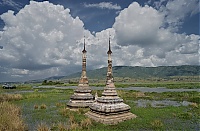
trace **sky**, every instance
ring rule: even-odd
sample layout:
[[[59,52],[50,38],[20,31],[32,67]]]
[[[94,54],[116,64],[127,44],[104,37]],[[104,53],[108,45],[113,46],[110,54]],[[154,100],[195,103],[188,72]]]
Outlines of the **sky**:
[[[142,66],[146,67],[167,66],[190,65],[199,65],[199,41],[200,37],[199,32],[199,0],[52,0],[46,1],[38,0],[34,1],[22,0],[0,0],[0,82],[13,81],[23,81],[46,78],[52,76],[64,76],[81,71],[82,61],[83,40],[85,35],[87,55],[87,70],[95,69],[107,66],[107,60],[108,40],[110,35],[112,52],[113,66]]]

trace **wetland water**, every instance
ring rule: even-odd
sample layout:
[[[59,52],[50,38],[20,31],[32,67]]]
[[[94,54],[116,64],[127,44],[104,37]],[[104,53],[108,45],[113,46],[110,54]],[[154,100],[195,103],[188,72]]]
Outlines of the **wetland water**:
[[[163,87],[152,88],[146,87],[132,87],[120,88],[120,87],[115,89],[120,90],[134,90],[142,92],[154,92],[158,93],[167,92],[182,92],[195,91],[200,92],[200,89],[182,89],[184,88],[176,89],[170,89]],[[74,89],[78,86],[37,86],[39,87],[34,86],[33,88],[48,88],[63,89]],[[92,86],[91,89],[94,90],[102,90],[105,88],[103,87],[96,87]]]
[[[136,103],[137,108],[138,107],[149,107],[147,106],[155,107],[159,107],[174,106],[176,107],[181,106],[189,106],[189,105],[193,103],[191,102],[186,101],[178,102],[180,101],[166,100],[148,100],[140,99],[136,101],[133,102]]]
[[[133,102],[138,106],[136,107],[147,107],[149,106],[154,107],[158,107],[175,106],[187,106],[191,104],[192,102],[185,101],[181,101],[165,100],[150,100],[140,99]],[[146,87],[128,87],[126,88],[115,88],[118,90],[128,90],[126,91],[133,90],[143,92],[154,92],[158,93],[169,92],[186,92],[195,91],[200,92],[200,90],[198,89],[170,89],[163,87],[152,88]],[[68,86],[64,87],[50,86],[41,86],[37,87],[32,87],[35,88],[47,88],[64,89],[74,89],[78,86]],[[91,87],[92,90],[102,90],[105,88],[103,87]]]
[[[34,101],[34,99],[24,99],[24,101],[27,101],[22,103],[21,106],[23,110],[23,116],[26,121],[28,125],[28,129],[31,131],[36,130],[36,126],[41,122],[45,122],[50,125],[51,125],[51,123],[55,122],[54,120],[58,121],[62,121],[62,117],[59,117],[59,108],[55,106],[57,102],[58,101],[54,101],[57,100],[62,103],[67,103],[69,99],[65,99],[66,95],[65,93],[60,93],[59,96],[59,100],[56,96],[58,95],[55,95],[49,105],[47,99],[52,99],[49,97],[43,99],[45,100],[39,99],[36,100],[38,101]],[[150,107],[161,108],[158,110],[162,110],[165,109],[164,107],[171,107],[166,109],[168,109],[176,107],[184,108],[186,111],[192,109],[186,107],[194,103],[191,103],[193,102],[179,100],[179,101],[174,99],[168,98],[161,100],[156,99],[156,100],[141,98],[134,100],[130,98],[125,101],[129,102],[132,107],[141,107],[138,109],[141,109],[145,111],[149,111],[148,108]],[[154,92],[158,93],[169,92],[190,92],[194,91],[199,92],[199,89],[169,89],[162,87],[155,88],[141,87],[129,87],[125,88],[115,88],[118,90],[127,90],[125,91],[133,90],[143,92]],[[63,87],[53,86],[35,86],[30,90],[5,90],[9,92],[6,93],[18,93],[22,94],[26,93],[37,92],[33,89],[38,89],[37,91],[40,92],[45,92],[50,91],[55,89],[55,91],[61,89],[74,89],[78,86],[67,86]],[[187,123],[183,123],[186,121],[181,119],[180,120],[178,118],[174,119],[174,117],[172,118],[166,119],[166,120],[171,122],[172,121],[179,120],[179,126],[182,124],[184,125],[187,124],[187,127],[191,127],[192,129],[197,130],[198,129],[198,125],[195,121],[196,121],[196,119],[190,118]],[[39,110],[34,109],[34,104],[42,105],[41,104],[41,103],[45,103],[48,105],[46,110]],[[91,87],[92,90],[102,90],[105,88],[103,87]],[[41,90],[44,89],[46,88],[51,89],[49,90]],[[186,127],[184,126],[184,127],[178,130],[183,129]],[[45,119],[41,118],[42,115]],[[145,115],[142,117],[146,117]],[[172,127],[168,125],[170,128]],[[155,114],[157,113],[156,111]]]

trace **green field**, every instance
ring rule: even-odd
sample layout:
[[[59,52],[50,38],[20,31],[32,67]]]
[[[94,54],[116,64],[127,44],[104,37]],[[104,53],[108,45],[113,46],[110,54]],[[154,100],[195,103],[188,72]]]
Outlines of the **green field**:
[[[148,93],[144,93],[133,91],[126,91],[118,90],[118,95],[123,98],[125,103],[131,106],[131,112],[137,115],[137,118],[120,123],[116,125],[104,125],[100,123],[95,122],[89,119],[83,114],[90,109],[80,109],[77,111],[71,111],[66,108],[66,104],[73,93],[73,90],[69,89],[32,89],[31,86],[24,86],[9,90],[10,89],[0,89],[1,94],[0,97],[0,102],[8,101],[9,104],[13,104],[20,108],[21,112],[21,118],[24,122],[25,126],[24,130],[35,130],[50,129],[54,131],[75,130],[96,130],[98,131],[105,130],[109,131],[114,130],[175,130],[198,130],[199,119],[200,114],[199,110],[200,102],[199,104],[200,98],[199,92],[182,92]],[[147,103],[147,107],[139,107],[134,101],[141,100],[173,100],[178,102],[187,101],[192,103],[187,106],[171,106],[155,107]],[[0,128],[1,130],[6,123],[1,117],[0,122]],[[99,96],[102,91],[98,91]],[[8,122],[12,122],[12,117]],[[1,115],[4,113],[0,111]],[[92,93],[95,94],[94,90]]]

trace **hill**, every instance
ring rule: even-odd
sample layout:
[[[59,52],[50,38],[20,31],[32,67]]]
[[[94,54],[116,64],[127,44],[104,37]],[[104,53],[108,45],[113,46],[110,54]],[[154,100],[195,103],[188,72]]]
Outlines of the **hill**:
[[[181,66],[167,66],[151,67],[127,66],[117,66],[113,67],[113,76],[116,77],[123,77],[123,78],[127,77],[136,79],[140,79],[159,78],[168,78],[178,76],[199,76],[200,66],[192,65],[183,65]],[[87,71],[87,77],[90,79],[105,79],[107,71],[107,67],[103,67],[103,68],[92,70]],[[62,78],[69,79],[74,78],[78,78],[81,76],[81,72],[78,72]]]

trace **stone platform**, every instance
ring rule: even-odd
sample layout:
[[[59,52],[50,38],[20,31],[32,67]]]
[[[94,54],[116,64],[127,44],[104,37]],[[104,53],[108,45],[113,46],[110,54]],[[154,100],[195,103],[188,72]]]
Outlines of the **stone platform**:
[[[131,118],[136,118],[136,115],[132,114],[133,113],[127,112],[122,114],[118,114],[108,115],[98,114],[90,111],[85,114],[85,115],[94,120],[97,122],[104,123],[102,124],[114,125],[126,120],[133,119]]]
[[[88,84],[86,82],[85,84],[79,83],[78,87],[74,90],[74,94],[70,97],[69,103],[68,101],[67,106],[70,108],[86,108],[90,106],[94,101],[94,97],[91,93],[91,90]]]

